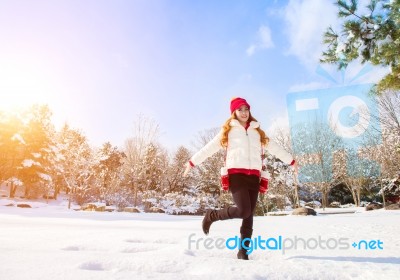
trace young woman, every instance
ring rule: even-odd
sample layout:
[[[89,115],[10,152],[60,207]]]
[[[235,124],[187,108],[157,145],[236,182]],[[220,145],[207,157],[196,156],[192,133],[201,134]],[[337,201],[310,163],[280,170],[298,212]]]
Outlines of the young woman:
[[[186,167],[184,174],[185,177],[191,168],[202,163],[205,160],[221,149],[226,149],[226,160],[225,164],[228,170],[229,184],[229,190],[232,194],[233,199],[235,206],[226,208],[219,210],[207,210],[202,223],[203,232],[208,235],[211,224],[216,221],[237,218],[242,219],[242,224],[240,228],[241,240],[249,239],[243,243],[247,249],[253,231],[253,217],[260,186],[260,177],[262,166],[262,161],[261,157],[263,153],[262,149],[274,155],[284,162],[293,165],[297,173],[297,166],[293,157],[275,143],[268,138],[255,118],[250,114],[250,106],[246,100],[242,98],[235,98],[231,100],[230,109],[231,117],[226,121],[221,130],[212,140],[199,151],[193,155]],[[238,259],[248,260],[247,250],[241,247],[237,255]]]

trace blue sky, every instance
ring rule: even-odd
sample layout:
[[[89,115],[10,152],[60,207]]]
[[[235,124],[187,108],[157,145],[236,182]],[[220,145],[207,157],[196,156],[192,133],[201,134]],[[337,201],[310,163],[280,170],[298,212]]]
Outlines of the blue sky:
[[[82,131],[94,146],[109,141],[114,145],[122,146],[125,140],[133,135],[133,124],[139,113],[154,119],[160,125],[161,131],[160,143],[172,151],[180,145],[189,146],[199,131],[220,126],[229,116],[229,102],[233,96],[245,97],[252,106],[252,112],[269,134],[273,123],[283,124],[287,118],[286,97],[288,92],[325,86],[329,82],[315,72],[322,49],[322,34],[329,25],[339,26],[333,1],[324,0],[256,1],[222,0],[218,1],[180,0],[119,0],[113,1],[95,0],[43,1],[0,0],[0,109],[8,109],[33,103],[47,103],[53,112],[55,124],[59,126],[65,122]]]

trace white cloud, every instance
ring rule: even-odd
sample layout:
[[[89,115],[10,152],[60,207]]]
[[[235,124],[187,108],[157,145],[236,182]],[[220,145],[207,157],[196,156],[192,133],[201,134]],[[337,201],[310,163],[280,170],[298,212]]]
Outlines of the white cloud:
[[[262,25],[261,25],[257,33],[257,42],[252,44],[247,48],[246,52],[248,56],[251,56],[258,50],[266,49],[274,47],[274,44],[272,40],[271,34],[271,30],[268,26]]]
[[[246,51],[246,52],[248,56],[252,56],[254,54],[256,47],[255,45],[251,45]]]
[[[286,7],[284,11],[284,19],[286,22],[286,26],[285,30],[290,44],[287,53],[295,56],[307,67],[314,70],[319,61],[324,47],[322,43],[323,38],[323,34],[329,26],[337,27],[339,22],[337,18],[337,7],[329,0],[291,0]]]

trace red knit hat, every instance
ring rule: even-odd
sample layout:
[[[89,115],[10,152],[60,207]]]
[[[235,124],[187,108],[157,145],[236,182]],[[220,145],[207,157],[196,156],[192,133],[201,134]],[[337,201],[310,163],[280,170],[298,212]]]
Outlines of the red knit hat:
[[[234,97],[236,98],[232,98],[230,106],[231,115],[235,110],[239,109],[242,105],[246,105],[250,110],[250,106],[245,99],[238,97]]]

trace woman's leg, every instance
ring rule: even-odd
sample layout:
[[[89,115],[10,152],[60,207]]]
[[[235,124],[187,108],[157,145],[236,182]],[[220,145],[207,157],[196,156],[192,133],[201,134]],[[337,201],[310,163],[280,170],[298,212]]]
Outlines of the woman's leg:
[[[248,190],[248,195],[250,203],[248,204],[250,204],[249,208],[251,209],[251,213],[247,218],[243,218],[242,223],[242,228],[245,229],[252,229],[253,227],[253,218],[257,202],[258,198],[258,194],[259,194],[258,190],[256,191],[252,190]]]
[[[244,219],[242,225],[248,226],[252,227],[252,218],[255,208],[257,202],[259,185],[259,178],[256,176],[248,176],[241,174],[234,174],[230,176],[230,189],[235,206],[229,208],[229,216],[232,218],[240,218]]]
[[[245,176],[241,175],[236,179],[234,176],[234,184],[230,185],[232,196],[236,206],[229,208],[229,216],[237,218],[242,218],[242,225],[240,229],[240,237],[241,241],[245,240],[243,244],[240,244],[246,246],[243,248],[241,247],[237,255],[238,259],[249,260],[246,247],[247,249],[250,244],[249,240],[252,236],[253,228],[253,217],[258,197],[259,183],[259,178],[252,176]]]
[[[246,188],[242,187],[234,186],[230,188],[231,190],[233,200],[235,204],[236,205],[229,208],[229,213],[230,217],[235,218],[239,218],[244,219],[250,216],[251,212],[251,202],[249,194],[249,192]]]
[[[240,218],[245,219],[249,217],[253,214],[255,206],[252,205],[254,198],[249,194],[249,190],[257,190],[257,194],[258,192],[259,178],[256,176],[249,176],[241,174],[234,174],[229,176],[230,189],[236,206],[232,207],[225,208],[220,210],[207,210],[203,220],[202,225],[203,232],[207,235],[209,232],[210,227],[212,223],[219,220],[223,220],[235,218]],[[252,223],[252,219],[248,222]],[[256,197],[255,202],[258,201]]]

